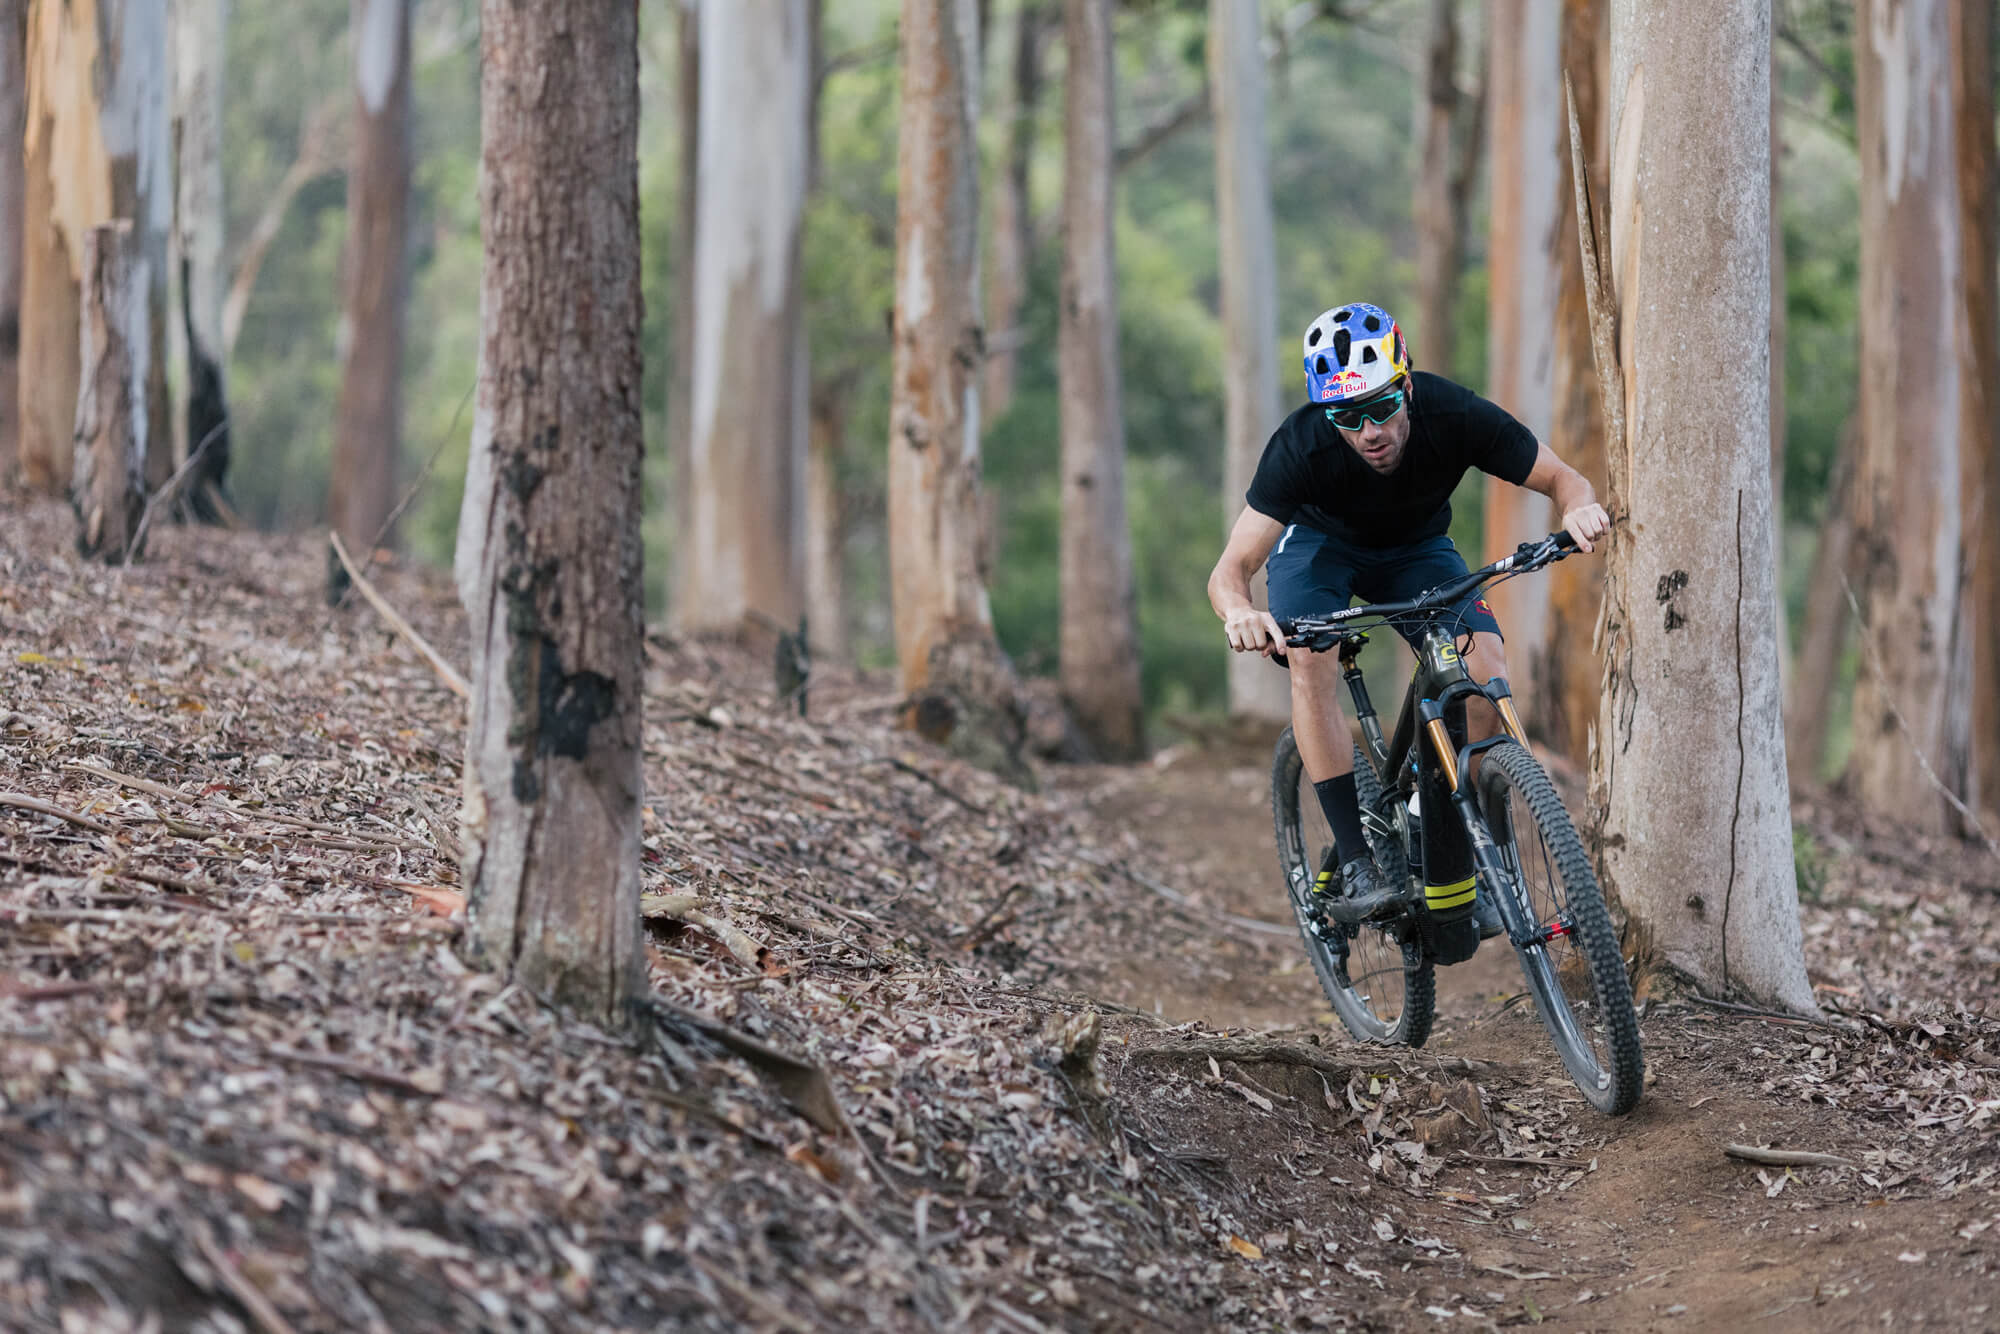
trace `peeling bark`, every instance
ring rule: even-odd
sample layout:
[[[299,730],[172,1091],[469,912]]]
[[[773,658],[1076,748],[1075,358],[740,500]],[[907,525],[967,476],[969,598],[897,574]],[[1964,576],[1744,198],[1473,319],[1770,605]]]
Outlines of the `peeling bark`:
[[[1562,193],[1562,0],[1492,0],[1487,83],[1494,108],[1490,196],[1487,396],[1507,409],[1542,441],[1551,441],[1560,279],[1558,242],[1568,197]],[[1512,688],[1523,701],[1526,722],[1540,734],[1556,702],[1544,696],[1540,680],[1550,631],[1551,583],[1545,576],[1497,584],[1487,593],[1507,637]],[[1484,559],[1490,561],[1512,552],[1519,543],[1546,537],[1558,521],[1551,502],[1541,494],[1488,478],[1484,484]]]
[[[1879,672],[1864,670],[1856,684],[1849,774],[1862,801],[1883,814],[1934,832],[1944,828],[1949,806],[1924,770],[1946,773],[1955,713],[1968,707],[1951,675],[1961,587],[1961,441],[1967,437],[1964,287],[1966,282],[1952,100],[1949,0],[1862,0],[1856,13],[1857,114],[1861,175],[1860,451],[1856,479],[1857,588],[1863,612],[1863,632],[1880,645]]]
[[[1528,702],[1531,715],[1543,741],[1580,768],[1589,764],[1604,672],[1595,646],[1605,569],[1600,561],[1569,560],[1548,571],[1548,626],[1541,657],[1532,672],[1537,694]],[[1590,480],[1607,505],[1614,503],[1606,466],[1604,408],[1594,367],[1589,306],[1581,263],[1572,157],[1566,146],[1560,163],[1559,286],[1555,309],[1553,395],[1549,442],[1553,451]],[[1603,0],[1562,0],[1562,65],[1574,90],[1591,195],[1602,227],[1602,205],[1609,198],[1600,66],[1608,53],[1607,8]]]
[[[902,21],[902,87],[898,178],[897,273],[888,475],[891,590],[900,686],[913,699],[915,724],[963,755],[1019,781],[1024,779],[1025,708],[1012,670],[994,634],[987,596],[988,558],[981,494],[979,386],[983,359],[979,269],[977,13],[971,0],[906,0]]]
[[[486,0],[482,7],[482,365],[456,569],[473,642],[473,683],[464,784],[471,944],[479,961],[538,994],[598,1021],[620,1026],[644,981],[639,919],[642,683],[642,584],[637,9],[579,0]]]
[[[167,439],[169,418],[164,355],[167,320],[167,245],[171,222],[166,54],[166,0],[131,0],[115,5],[93,0],[30,0],[25,41],[27,107],[23,146],[25,176],[20,343],[21,469],[28,485],[60,493],[69,486],[80,367],[79,326],[84,237],[93,226],[119,218],[131,218],[148,277],[147,415],[150,438]],[[147,455],[148,485],[160,484],[172,466],[170,451],[156,448]]]
[[[1215,160],[1226,398],[1224,454],[1223,531],[1236,519],[1266,442],[1283,417],[1277,364],[1278,314],[1275,228],[1265,136],[1265,99],[1261,26],[1256,8],[1225,0],[1210,0],[1208,62],[1215,129]],[[1290,716],[1290,686],[1283,671],[1259,655],[1231,653],[1218,643],[1228,662],[1228,707],[1231,715],[1279,722]],[[1265,571],[1258,570],[1251,592],[1258,607],[1268,607]]]
[[[804,608],[805,492],[808,378],[802,311],[800,246],[810,153],[811,24],[807,0],[735,0],[701,7],[700,94],[691,433],[688,460],[688,525],[681,535],[675,619],[685,631],[735,631],[753,614],[790,627]]]
[[[1130,759],[1144,751],[1135,588],[1125,494],[1125,451],[1119,359],[1114,220],[1114,77],[1109,0],[1065,0],[1065,35],[1068,51],[1065,95],[1064,256],[1058,347],[1062,469],[1060,673],[1064,695],[1085,738],[1102,758]]]
[[[120,565],[138,557],[134,545],[145,504],[146,456],[159,442],[150,439],[144,405],[150,352],[147,301],[150,276],[132,225],[124,220],[93,227],[84,237],[84,270],[81,294],[80,389],[73,446],[71,503],[78,520],[78,553]]]
[[[410,0],[351,0],[350,21],[353,45],[354,133],[348,180],[348,235],[344,266],[345,349],[329,494],[329,523],[361,561],[385,533],[393,505],[400,441],[408,203],[411,173],[409,130]],[[337,600],[348,584],[343,569],[329,562],[328,601]]]
[[[1612,506],[1632,517],[1609,541],[1606,622],[1607,680],[1591,782],[1605,800],[1598,832],[1605,874],[1660,962],[1714,993],[1737,993],[1795,1012],[1816,1010],[1803,965],[1776,659],[1777,620],[1769,462],[1770,0],[1722,0],[1699,11],[1612,0],[1611,254],[1626,405],[1625,465],[1612,463]]]

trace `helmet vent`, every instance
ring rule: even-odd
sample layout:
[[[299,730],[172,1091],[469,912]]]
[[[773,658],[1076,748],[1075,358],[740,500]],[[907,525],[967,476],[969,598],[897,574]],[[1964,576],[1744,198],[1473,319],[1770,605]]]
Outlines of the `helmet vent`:
[[[1376,315],[1370,314],[1365,317],[1363,323],[1366,330],[1371,333],[1379,332],[1381,325],[1381,321]]]
[[[1348,363],[1349,355],[1352,339],[1350,332],[1344,328],[1336,331],[1333,338],[1333,345],[1336,358],[1341,366],[1345,367]]]
[[[1317,359],[1315,367],[1316,373],[1323,375],[1327,374],[1329,369],[1326,357],[1322,355]]]
[[[1341,308],[1333,317],[1335,324],[1344,324],[1351,319],[1353,313],[1351,309],[1347,308]]]
[[[1322,336],[1322,331],[1317,325],[1309,331],[1306,341],[1308,346],[1317,346]]]
[[[1371,345],[1364,348],[1361,359],[1363,364],[1371,364],[1379,360],[1378,355],[1374,347]]]

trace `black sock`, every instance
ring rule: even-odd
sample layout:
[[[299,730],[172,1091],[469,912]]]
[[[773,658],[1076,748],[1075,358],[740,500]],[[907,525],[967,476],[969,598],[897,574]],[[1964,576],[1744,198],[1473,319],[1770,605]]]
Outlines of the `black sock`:
[[[1370,855],[1361,820],[1354,776],[1351,772],[1313,784],[1322,810],[1333,831],[1340,864]]]

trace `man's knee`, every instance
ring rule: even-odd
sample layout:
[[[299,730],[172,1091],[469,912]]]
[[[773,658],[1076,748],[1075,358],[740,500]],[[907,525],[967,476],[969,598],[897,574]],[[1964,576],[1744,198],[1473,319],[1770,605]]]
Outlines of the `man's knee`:
[[[1483,682],[1498,677],[1506,677],[1508,673],[1504,643],[1499,635],[1482,632],[1474,634],[1471,651],[1464,656],[1464,664],[1475,680]]]

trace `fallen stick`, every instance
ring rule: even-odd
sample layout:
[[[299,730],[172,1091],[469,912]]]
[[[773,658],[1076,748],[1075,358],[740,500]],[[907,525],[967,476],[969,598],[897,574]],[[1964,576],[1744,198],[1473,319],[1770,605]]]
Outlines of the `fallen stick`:
[[[706,909],[701,899],[693,895],[650,895],[642,895],[640,904],[643,917],[679,920],[701,928],[718,939],[735,959],[755,971],[762,972],[770,955],[769,949],[726,919]]]
[[[1851,1160],[1835,1155],[1806,1151],[1769,1149],[1737,1144],[1726,1144],[1723,1150],[1727,1157],[1765,1166],[1808,1166],[1853,1167],[1858,1166]]]
[[[266,1296],[241,1273],[215,1241],[206,1223],[202,1220],[192,1229],[193,1239],[203,1259],[215,1273],[220,1282],[266,1334],[293,1334],[292,1328]]]
[[[112,826],[46,801],[22,793],[0,792],[0,806],[20,809],[52,817],[77,827],[108,835],[116,834]]]
[[[435,1087],[429,1087],[401,1074],[371,1067],[343,1058],[278,1046],[267,1046],[265,1053],[277,1059],[324,1070],[365,1083],[371,1083],[403,1093],[419,1096],[436,1096],[440,1090]]]
[[[462,699],[469,699],[470,688],[464,677],[454,668],[401,616],[382,597],[366,579],[351,559],[338,532],[333,530],[330,534],[332,548],[355,586],[378,614],[424,658],[445,685]]]

